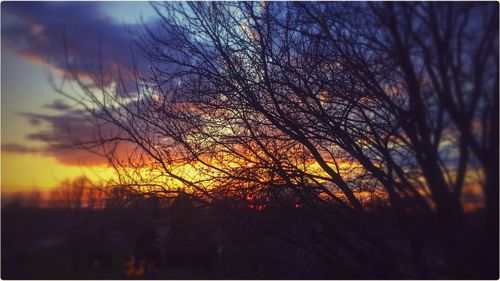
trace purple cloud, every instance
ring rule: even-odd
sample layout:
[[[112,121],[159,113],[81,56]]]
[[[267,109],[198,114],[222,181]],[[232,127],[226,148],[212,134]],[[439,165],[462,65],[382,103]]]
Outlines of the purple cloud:
[[[40,150],[36,148],[30,147],[24,145],[12,143],[1,144],[1,150],[4,152],[10,153],[29,154],[39,153],[41,151]]]
[[[97,85],[103,84],[108,85],[116,78],[118,68],[125,74],[132,73],[134,67],[132,56],[135,46],[134,30],[138,29],[141,25],[125,25],[117,22],[102,10],[102,4],[97,2],[7,2],[2,5],[2,40],[6,46],[34,62],[46,64],[60,71],[63,75],[68,74],[71,70],[83,77],[90,78]],[[144,68],[146,61],[138,56],[135,66],[140,69]],[[94,74],[103,73],[106,78],[105,81],[100,81]]]
[[[44,107],[57,111],[66,111],[71,109],[71,107],[62,100],[61,100],[57,99],[59,100],[54,100],[52,103],[44,105],[46,106]]]
[[[96,139],[96,130],[94,125],[86,117],[80,110],[64,110],[60,109],[61,114],[52,115],[29,113],[24,113],[24,116],[30,119],[32,123],[45,123],[49,125],[49,129],[29,134],[26,139],[37,141],[41,141],[49,144],[38,151],[43,155],[55,157],[60,163],[68,165],[104,165],[108,163],[107,159],[82,147],[83,145],[91,146]],[[118,130],[114,127],[108,125],[105,129],[108,137],[118,134]],[[99,147],[95,152],[99,152]]]
[[[94,117],[80,110],[69,109],[65,110],[61,109],[58,113],[53,115],[30,113],[23,113],[32,123],[48,125],[47,129],[38,131],[27,135],[27,140],[45,142],[47,145],[42,148],[35,150],[17,145],[8,145],[2,148],[5,152],[22,153],[39,153],[46,156],[54,157],[59,162],[66,165],[76,165],[97,166],[109,164],[108,159],[101,154],[106,154],[104,148],[112,148],[108,145],[113,145],[114,141],[119,139],[116,147],[113,147],[113,156],[115,160],[123,161],[126,166],[128,160],[139,161],[136,157],[147,159],[132,152],[136,150],[135,145],[130,142],[123,141],[127,137],[121,129],[111,123],[100,123],[99,129],[94,122]]]
[[[18,54],[36,63],[47,65],[64,76],[71,78],[70,73],[75,72],[81,77],[89,78],[96,86],[109,84],[117,79],[118,70],[125,76],[132,74],[136,67],[138,71],[148,69],[149,62],[141,56],[133,56],[139,31],[143,27],[141,23],[125,25],[116,21],[105,12],[103,3],[97,2],[7,2],[2,4],[2,46],[12,49]],[[39,130],[26,136],[28,140],[47,142],[47,147],[36,149],[16,144],[7,144],[2,146],[3,151],[17,153],[37,153],[55,157],[59,162],[70,165],[81,165],[84,158],[84,165],[101,165],[107,163],[107,159],[83,149],[75,148],[74,143],[90,143],[96,139],[96,127],[84,112],[76,110],[62,100],[57,100],[43,106],[54,111],[54,115],[27,113],[22,114]],[[135,91],[135,80],[124,80],[129,95]],[[108,124],[104,129],[110,136],[119,134],[119,129]],[[50,125],[46,131],[38,129],[42,123]],[[125,156],[127,145],[122,145],[119,152]],[[159,21],[153,21],[147,24],[158,27]],[[98,76],[103,74],[105,81],[101,81]]]

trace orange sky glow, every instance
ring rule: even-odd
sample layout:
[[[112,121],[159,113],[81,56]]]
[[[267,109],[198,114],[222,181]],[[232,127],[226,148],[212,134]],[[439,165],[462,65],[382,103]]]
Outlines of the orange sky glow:
[[[27,118],[26,113],[50,116],[57,116],[57,110],[47,105],[52,101],[61,99],[61,96],[54,92],[47,80],[47,70],[51,70],[58,80],[65,75],[61,68],[54,64],[49,63],[47,59],[42,56],[26,50],[13,50],[14,46],[2,39],[2,110],[1,114],[2,124],[1,182],[2,194],[7,194],[37,190],[44,192],[52,190],[65,180],[85,176],[95,182],[111,180],[117,178],[115,170],[106,165],[106,161],[89,153],[66,150],[55,151],[46,151],[46,145],[38,133],[47,131],[47,124],[43,124],[36,120]],[[203,181],[202,163],[181,164],[174,171],[178,176],[187,178],[192,181]],[[45,27],[37,23],[33,23],[28,27],[36,42],[43,45],[50,39],[44,35]],[[254,164],[225,158],[219,159],[214,158],[206,160],[214,166],[237,167]],[[355,175],[360,166],[355,163],[339,162],[338,166],[341,175],[347,177]],[[320,177],[329,178],[315,161],[310,161],[303,169],[309,173]],[[480,186],[476,184],[468,184],[464,189],[465,197],[478,198],[482,196]],[[169,182],[164,175],[155,179],[159,184],[164,183],[172,185],[182,184],[175,180]],[[134,176],[145,177],[154,177],[156,172],[145,169]],[[361,192],[356,195],[361,198],[370,198],[374,193]],[[125,169],[121,171],[133,177],[133,171]],[[254,40],[259,40],[251,31],[249,35]],[[160,96],[152,96],[155,101],[160,102]],[[246,25],[242,24],[243,31],[248,32]],[[209,181],[203,184],[209,187],[213,184]],[[471,204],[480,204],[478,200],[473,200]],[[396,87],[392,87],[391,92],[397,93]],[[184,110],[189,109],[189,105],[184,105]]]

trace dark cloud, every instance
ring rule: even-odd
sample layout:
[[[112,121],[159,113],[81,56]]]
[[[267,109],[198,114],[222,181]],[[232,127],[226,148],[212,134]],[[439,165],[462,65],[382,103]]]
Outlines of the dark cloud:
[[[97,127],[94,117],[80,110],[62,110],[57,114],[53,115],[30,113],[22,114],[33,122],[48,125],[47,129],[26,135],[28,140],[44,142],[47,146],[35,152],[48,156],[55,157],[58,162],[67,165],[84,165],[88,166],[105,165],[109,164],[108,159],[102,155],[110,140],[117,138],[122,138],[123,134],[122,130],[110,123],[101,124]],[[131,156],[131,151],[135,151],[135,146],[128,142],[120,142],[114,151],[114,159],[121,160],[129,160]]]
[[[100,2],[7,2],[2,4],[2,40],[5,46],[11,48],[23,56],[40,63],[47,64],[61,71],[63,75],[68,74],[70,69],[83,77],[91,78],[94,83],[101,84],[94,75],[98,73],[104,73],[105,78],[104,85],[116,79],[117,70],[120,69],[124,74],[131,73],[134,67],[132,54],[135,47],[134,30],[139,28],[139,25],[126,25],[116,22],[102,11]],[[146,62],[138,56],[135,63],[138,69],[144,68]]]
[[[1,147],[2,152],[7,153],[17,153],[22,154],[29,153],[27,154],[39,153],[40,151],[40,149],[35,148],[26,146],[24,145],[13,143],[9,143],[5,144],[2,144]]]
[[[60,109],[62,112],[56,115],[52,115],[28,113],[23,114],[33,122],[49,124],[48,129],[27,135],[27,139],[35,141],[40,141],[47,144],[41,152],[45,155],[54,157],[61,163],[68,165],[102,165],[107,164],[107,159],[82,147],[86,144],[90,147],[97,138],[96,133],[97,133],[95,125],[79,110],[66,110]],[[111,136],[118,133],[117,129],[107,125],[106,131],[107,136]],[[99,153],[99,148],[95,151]]]
[[[100,2],[71,2],[6,2],[2,4],[2,46],[10,48],[18,54],[35,62],[43,64],[58,70],[61,75],[68,75],[73,71],[82,77],[90,78],[94,85],[101,84],[95,75],[103,73],[105,79],[102,83],[108,85],[117,79],[118,69],[122,75],[131,75],[136,67],[139,71],[148,69],[149,62],[140,56],[132,56],[136,47],[137,33],[142,24],[126,25],[119,23],[104,13]],[[55,157],[59,162],[70,165],[99,165],[107,163],[107,159],[83,149],[75,148],[75,144],[90,143],[96,139],[96,124],[92,122],[84,112],[72,109],[70,105],[61,100],[56,100],[44,106],[55,111],[54,115],[24,113],[23,116],[29,120],[32,125],[40,128],[41,123],[48,124],[48,128],[28,135],[27,140],[46,142],[47,146],[41,150],[12,144],[3,145],[1,150],[19,153],[38,153]],[[119,129],[108,124],[100,128],[110,136],[119,134]],[[125,80],[128,93],[135,89],[134,80]],[[122,145],[117,153],[126,156],[127,145]],[[151,21],[149,25],[159,27],[159,21]]]
[[[15,143],[7,143],[1,145],[1,149],[3,153],[28,154],[35,154],[53,157],[59,162],[66,165],[75,165],[96,166],[105,165],[108,163],[106,159],[101,156],[82,149],[71,148],[70,146],[62,145],[50,145],[39,148],[32,147]]]
[[[58,111],[66,111],[71,109],[71,108],[67,103],[62,100],[54,100],[52,103],[48,104],[45,105],[46,108],[52,109]]]
[[[3,153],[28,154],[44,155],[45,156],[53,157],[60,163],[65,165],[90,166],[99,166],[108,164],[107,159],[97,154],[93,153],[86,150],[73,148],[63,145],[50,145],[39,148],[13,143],[1,144],[1,149]]]

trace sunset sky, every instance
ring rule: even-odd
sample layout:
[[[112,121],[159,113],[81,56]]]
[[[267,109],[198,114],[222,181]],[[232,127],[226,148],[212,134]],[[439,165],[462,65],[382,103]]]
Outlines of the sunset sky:
[[[2,146],[1,173],[2,194],[24,191],[39,190],[49,190],[65,179],[70,179],[84,174],[93,179],[111,176],[111,171],[106,169],[104,160],[83,151],[75,152],[50,146],[45,141],[62,137],[68,128],[78,129],[81,123],[75,113],[70,111],[67,101],[53,90],[48,80],[49,72],[58,80],[65,73],[64,38],[68,40],[74,53],[84,56],[94,53],[101,46],[103,57],[126,65],[132,43],[128,32],[138,26],[141,21],[145,23],[155,23],[155,14],[148,2],[17,2],[3,2],[1,8],[2,21],[1,88],[1,142]]]
[[[113,71],[118,64],[122,70],[131,70],[134,65],[131,58],[137,37],[135,31],[145,24],[154,29],[160,22],[149,2],[2,2],[2,44],[1,123],[1,176],[2,194],[34,190],[45,191],[52,189],[64,180],[78,177],[84,175],[93,180],[106,179],[113,176],[113,171],[107,167],[107,160],[86,151],[76,151],[52,144],[68,136],[68,131],[76,134],[82,140],[91,139],[93,132],[92,128],[70,101],[54,91],[49,82],[49,76],[53,75],[56,82],[60,82],[67,72],[66,50],[70,49],[72,54],[93,66],[97,65],[101,58],[104,69]],[[135,65],[141,69],[148,69],[149,61],[140,57],[135,57]],[[90,70],[78,65],[76,71],[84,77]],[[71,87],[72,81],[66,81]]]

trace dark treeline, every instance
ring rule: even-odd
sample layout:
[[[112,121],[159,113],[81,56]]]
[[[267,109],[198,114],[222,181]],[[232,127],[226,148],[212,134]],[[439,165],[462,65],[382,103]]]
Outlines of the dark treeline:
[[[110,205],[100,208],[73,205],[40,207],[35,204],[25,205],[16,200],[3,206],[2,213],[2,279],[127,279],[132,278],[165,279],[313,279],[362,277],[369,278],[370,271],[366,271],[360,261],[346,260],[344,264],[332,264],[322,255],[312,254],[328,250],[322,246],[328,239],[322,235],[323,229],[305,209],[291,206],[271,207],[258,211],[250,205],[230,200],[218,203],[231,207],[231,213],[200,204],[186,196],[180,196],[170,201],[152,197],[147,198],[138,196],[123,205]],[[376,230],[389,236],[396,244],[402,238],[396,227]],[[386,210],[376,210],[368,215],[383,220],[387,219]],[[407,254],[406,245],[399,245],[401,254]],[[408,276],[416,276],[415,272],[407,271]],[[343,228],[341,221],[335,226]],[[358,239],[353,235],[349,239]]]
[[[331,251],[339,252],[346,243],[352,243],[363,249],[370,246],[360,244],[362,240],[357,233],[352,231],[349,221],[341,220],[338,214],[343,211],[334,206],[324,206],[319,211],[324,212],[332,225],[346,240],[332,240],[326,233],[324,226],[315,213],[297,204],[293,197],[285,196],[267,201],[263,208],[256,208],[255,202],[228,198],[210,206],[184,195],[169,198],[139,194],[130,194],[121,187],[110,193],[114,196],[95,198],[89,202],[86,196],[94,187],[87,180],[81,178],[73,181],[67,181],[43,201],[40,196],[28,196],[24,202],[22,198],[2,204],[2,278],[7,279],[253,279],[331,279],[370,278],[376,271],[369,259],[357,260],[346,258],[351,255],[344,253],[345,262],[332,264],[328,256]],[[371,230],[384,237],[393,255],[399,258],[393,265],[403,269],[405,278],[416,278],[420,275],[413,266],[411,245],[392,216],[390,208],[374,205],[365,214],[365,219],[376,221]],[[469,231],[466,235],[469,242],[463,250],[480,262],[470,262],[464,277],[480,276],[482,268],[480,252],[483,240],[480,218],[485,210],[480,209],[466,215]],[[441,267],[444,258],[440,253],[440,244],[430,242],[427,246],[430,274],[437,277],[443,274]],[[439,235],[438,228],[431,220],[422,231],[431,237]]]
[[[250,205],[229,200],[219,203],[231,207],[231,213],[197,203],[184,195],[172,200],[138,197],[125,205],[109,205],[103,208],[75,207],[41,207],[6,204],[2,210],[2,278],[7,279],[190,279],[321,279],[332,278],[347,279],[352,277],[369,278],[373,273],[368,260],[346,260],[342,263],[331,264],[326,252],[325,243],[346,243],[341,241],[329,241],[320,222],[304,208],[288,207],[271,207],[258,211]],[[388,244],[401,258],[394,265],[405,269],[406,276],[415,278],[419,275],[411,266],[413,260],[404,258],[410,256],[410,248],[395,221],[388,223],[391,218],[389,209],[376,209],[366,215],[384,223],[371,229],[387,239]],[[349,239],[355,242],[359,238],[341,221],[337,221],[332,213],[332,223]],[[439,274],[439,245],[428,245],[432,255],[426,258],[436,260],[436,267],[430,269],[432,273]],[[481,237],[471,235],[467,248],[472,257],[478,249]],[[482,210],[467,215],[467,220],[478,228],[477,217],[482,215]],[[437,236],[436,226],[428,225],[426,233]],[[480,270],[481,266],[472,260],[468,270]],[[324,212],[336,212],[325,207]],[[479,272],[469,271],[471,277]]]

